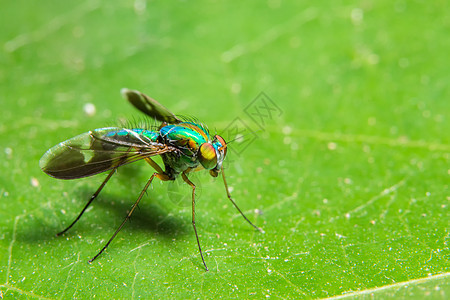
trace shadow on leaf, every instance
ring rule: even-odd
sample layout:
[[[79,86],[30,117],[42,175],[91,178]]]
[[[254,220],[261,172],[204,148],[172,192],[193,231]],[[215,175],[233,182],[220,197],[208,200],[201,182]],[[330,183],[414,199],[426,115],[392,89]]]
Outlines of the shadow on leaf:
[[[139,193],[134,194],[130,193],[124,196],[111,195],[106,192],[102,193],[93,202],[77,223],[65,233],[57,238],[56,234],[66,228],[78,215],[92,194],[91,190],[84,189],[74,193],[77,200],[77,204],[69,203],[65,209],[67,212],[63,217],[55,212],[50,216],[45,210],[38,214],[30,215],[34,221],[30,222],[30,217],[24,217],[27,222],[22,222],[16,238],[24,242],[32,243],[49,241],[79,234],[92,234],[96,232],[102,235],[106,239],[112,235],[124,219],[127,214],[138,197]],[[171,214],[169,210],[164,210],[164,204],[153,198],[150,191],[141,200],[139,205],[121,231],[127,230],[153,232],[162,237],[171,240],[181,235],[185,235],[190,234],[190,222],[183,221],[184,217]],[[55,222],[56,217],[61,222]],[[114,218],[114,222],[110,221]]]

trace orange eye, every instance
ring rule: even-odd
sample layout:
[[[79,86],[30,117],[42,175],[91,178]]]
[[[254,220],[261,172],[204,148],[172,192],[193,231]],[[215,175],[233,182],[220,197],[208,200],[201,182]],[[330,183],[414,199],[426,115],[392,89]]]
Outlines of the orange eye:
[[[216,166],[217,162],[217,158],[215,149],[214,148],[211,144],[207,143],[203,143],[200,147],[198,151],[198,158],[202,166],[206,169],[212,169]]]
[[[225,141],[221,136],[217,135],[215,135],[215,139],[217,140],[220,145],[221,143],[221,147],[218,148],[218,150],[223,151],[223,155],[225,156],[227,151],[227,145]]]

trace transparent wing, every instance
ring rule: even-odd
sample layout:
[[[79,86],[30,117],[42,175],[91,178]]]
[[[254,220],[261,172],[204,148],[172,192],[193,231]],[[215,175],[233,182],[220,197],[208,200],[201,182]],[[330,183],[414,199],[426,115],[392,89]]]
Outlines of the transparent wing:
[[[121,90],[122,95],[134,106],[141,111],[151,117],[156,119],[156,120],[170,124],[177,124],[183,122],[165,107],[155,100],[140,92],[135,90],[130,90],[125,88]]]
[[[72,179],[90,176],[99,173],[145,158],[169,152],[178,151],[176,148],[159,143],[153,140],[149,137],[132,130],[112,127],[98,129],[84,133],[61,143],[48,150],[43,156],[40,161],[40,167],[44,172],[53,177],[61,179]]]

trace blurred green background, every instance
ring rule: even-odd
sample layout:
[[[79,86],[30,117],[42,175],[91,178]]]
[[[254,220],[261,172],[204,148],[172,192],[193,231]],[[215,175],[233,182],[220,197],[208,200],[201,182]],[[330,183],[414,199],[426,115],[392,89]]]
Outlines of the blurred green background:
[[[348,298],[421,297],[448,299],[450,290],[448,187],[449,180],[450,14],[448,1],[280,1],[117,1],[104,4],[99,1],[15,1],[2,1],[0,43],[0,298],[182,298],[323,298],[343,295]],[[81,221],[62,238],[54,235],[72,221],[106,175],[65,182],[48,177],[39,168],[39,159],[46,150],[62,141],[89,130],[114,125],[122,119],[143,117],[118,94],[122,87],[137,89],[158,100],[175,113],[197,117],[215,132],[226,135],[226,129],[237,118],[258,135],[240,154],[229,152],[226,174],[234,198],[248,217],[267,232],[261,234],[251,229],[228,201],[221,180],[211,180],[207,174],[198,174],[197,227],[210,271],[204,272],[190,221],[189,198],[167,197],[177,184],[154,183],[131,220],[100,258],[92,264],[86,263],[115,231],[152,172],[143,161],[120,169]],[[245,111],[261,91],[282,111],[267,117],[261,129]],[[239,139],[229,147],[243,146]]]

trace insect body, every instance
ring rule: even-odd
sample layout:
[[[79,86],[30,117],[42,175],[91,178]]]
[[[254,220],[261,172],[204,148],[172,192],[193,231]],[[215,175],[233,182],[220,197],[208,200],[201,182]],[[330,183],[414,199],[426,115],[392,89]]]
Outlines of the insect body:
[[[137,91],[123,89],[122,93],[129,102],[143,112],[161,123],[160,127],[151,129],[139,128],[130,129],[116,127],[100,128],[77,136],[61,143],[47,151],[40,160],[40,168],[50,176],[61,179],[75,179],[94,175],[102,172],[109,171],[107,177],[93,195],[75,220],[64,230],[57,235],[63,234],[77,222],[117,169],[122,165],[143,159],[155,169],[155,173],[150,177],[136,201],[121,224],[106,244],[89,262],[95,260],[108,246],[131,216],[146,191],[155,177],[163,181],[174,180],[180,175],[185,182],[192,187],[192,223],[196,237],[200,255],[204,266],[208,270],[202,252],[195,224],[195,185],[188,178],[188,173],[205,169],[209,170],[210,176],[217,177],[221,171],[228,198],[248,223],[261,232],[262,230],[249,221],[239,208],[231,197],[226,181],[222,165],[227,153],[227,145],[224,139],[218,135],[211,137],[205,126],[192,121],[184,121],[177,117],[155,100]],[[164,170],[151,158],[157,155],[161,155],[164,166]]]

